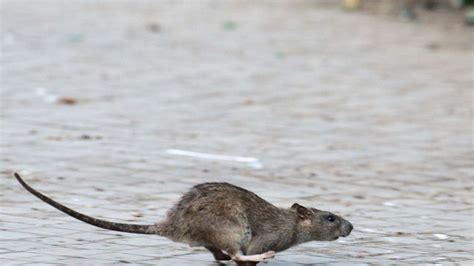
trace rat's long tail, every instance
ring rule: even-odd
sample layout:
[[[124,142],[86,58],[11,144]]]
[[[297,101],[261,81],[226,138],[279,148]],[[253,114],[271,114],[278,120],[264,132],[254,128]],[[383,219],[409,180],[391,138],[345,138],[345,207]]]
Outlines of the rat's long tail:
[[[160,234],[159,225],[150,225],[128,224],[111,222],[91,217],[71,209],[57,202],[29,186],[20,176],[19,174],[15,173],[14,174],[16,178],[24,188],[37,197],[48,204],[65,213],[77,219],[89,224],[105,229],[117,231],[130,233],[145,234]]]

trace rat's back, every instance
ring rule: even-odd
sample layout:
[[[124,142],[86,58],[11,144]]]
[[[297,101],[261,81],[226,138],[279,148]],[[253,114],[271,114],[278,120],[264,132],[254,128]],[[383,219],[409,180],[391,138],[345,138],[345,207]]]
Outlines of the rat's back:
[[[222,242],[221,239],[229,236],[233,236],[237,237],[236,241],[241,242],[249,242],[252,234],[252,229],[258,221],[255,221],[262,213],[277,212],[278,208],[258,196],[252,192],[228,183],[204,183],[195,186],[185,193],[175,206],[171,208],[165,221],[160,224],[163,233],[168,237],[176,241],[186,242],[192,245],[209,245],[216,246],[216,242]],[[217,243],[224,245],[226,243]]]

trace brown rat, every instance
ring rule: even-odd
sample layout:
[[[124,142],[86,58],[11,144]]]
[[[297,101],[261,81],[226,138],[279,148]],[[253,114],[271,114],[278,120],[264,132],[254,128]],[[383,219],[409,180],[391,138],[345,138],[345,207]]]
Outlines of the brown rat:
[[[147,234],[154,234],[166,237],[174,241],[186,243],[192,246],[203,246],[213,253],[216,260],[233,260],[240,264],[249,263],[254,265],[269,258],[273,257],[275,253],[305,242],[314,241],[329,241],[348,236],[353,228],[352,224],[343,218],[332,213],[302,206],[296,203],[289,208],[279,208],[264,200],[252,192],[228,183],[204,183],[195,186],[185,193],[175,206],[169,210],[166,218],[161,222],[151,225],[128,224],[111,222],[91,217],[73,210],[49,198],[26,184],[19,175],[15,173],[16,178],[24,188],[43,201],[63,212],[79,220],[95,226],[110,230],[132,233]]]

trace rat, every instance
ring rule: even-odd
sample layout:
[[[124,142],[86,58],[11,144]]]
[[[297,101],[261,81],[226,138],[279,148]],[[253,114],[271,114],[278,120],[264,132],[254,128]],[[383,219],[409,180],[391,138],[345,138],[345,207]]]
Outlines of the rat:
[[[155,224],[148,225],[119,223],[107,221],[86,215],[69,208],[59,203],[34,189],[23,180],[18,173],[14,173],[15,177],[25,189],[43,201],[61,211],[81,221],[104,229],[130,233],[159,235],[177,242],[187,243],[191,246],[202,246],[211,252],[216,260],[233,260],[239,265],[255,265],[260,262],[273,258],[276,252],[282,251],[299,244],[311,241],[329,241],[348,236],[354,227],[350,222],[333,213],[303,206],[295,202],[290,208],[279,208],[256,195],[252,192],[237,186],[227,183],[203,183],[194,186],[169,210],[165,219]]]

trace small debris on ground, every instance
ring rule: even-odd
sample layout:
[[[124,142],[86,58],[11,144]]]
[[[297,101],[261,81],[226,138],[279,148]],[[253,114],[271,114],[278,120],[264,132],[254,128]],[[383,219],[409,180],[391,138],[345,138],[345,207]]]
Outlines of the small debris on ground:
[[[75,98],[69,97],[60,97],[57,99],[57,103],[62,104],[69,105],[73,105],[77,103],[77,100]]]
[[[49,103],[53,103],[57,101],[58,97],[57,95],[51,94],[48,91],[48,90],[42,87],[38,87],[37,89],[36,87],[36,94],[41,97],[42,97],[45,102]]]
[[[83,33],[73,33],[75,34],[71,34],[68,38],[69,42],[74,43],[79,43],[83,41],[85,36]]]
[[[474,9],[473,9],[466,11],[465,16],[465,20],[467,25],[472,26],[474,26]]]
[[[236,22],[232,21],[225,21],[223,25],[224,29],[227,30],[235,30],[238,26]]]
[[[440,44],[436,42],[432,42],[426,45],[426,47],[427,49],[432,50],[438,50],[440,48]]]
[[[417,15],[413,9],[414,8],[409,7],[405,7],[401,12],[401,15],[405,20],[412,21],[416,20],[418,18]]]
[[[143,217],[143,214],[138,212],[137,213],[133,213],[132,216],[137,217]]]
[[[352,10],[359,9],[361,5],[361,1],[359,0],[344,0],[342,4],[344,9],[348,10]]]
[[[63,137],[59,136],[47,136],[46,138],[47,140],[62,141],[63,139]]]
[[[85,140],[93,139],[92,138],[90,135],[84,134],[80,136],[80,139]]]
[[[159,24],[160,23],[155,22],[151,22],[147,24],[146,25],[146,29],[150,32],[155,33],[160,32],[161,28]]]
[[[432,235],[439,239],[443,240],[448,238],[450,236],[448,236],[444,234],[434,234]]]
[[[94,139],[98,140],[102,139],[102,136],[96,135],[98,136],[93,136],[86,134],[84,134],[80,136],[79,139],[84,140],[89,140]]]
[[[281,51],[277,51],[276,53],[275,51],[275,57],[278,59],[284,59],[285,57],[285,53]]]
[[[182,150],[174,149],[167,149],[164,153],[175,155],[198,158],[203,159],[221,161],[229,161],[243,163],[247,164],[250,167],[254,169],[263,169],[263,164],[257,158],[236,156],[222,155],[213,154]]]
[[[244,101],[244,105],[250,105],[254,104],[254,102],[251,98],[247,97]]]

